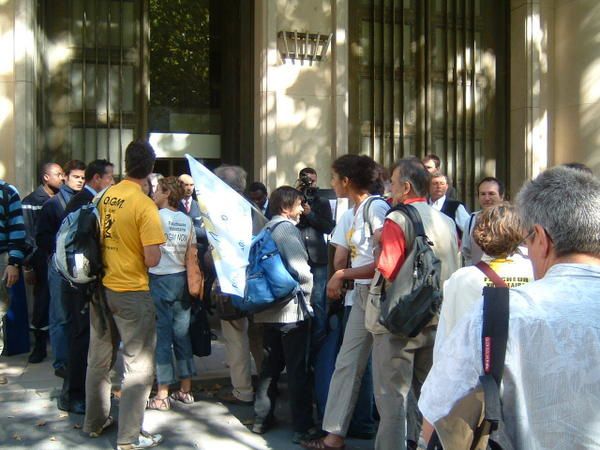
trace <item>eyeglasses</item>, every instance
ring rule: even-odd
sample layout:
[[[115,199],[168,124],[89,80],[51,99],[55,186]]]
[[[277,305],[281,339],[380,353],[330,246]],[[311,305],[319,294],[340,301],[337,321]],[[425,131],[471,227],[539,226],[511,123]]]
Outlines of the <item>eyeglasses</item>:
[[[535,233],[535,228],[532,228],[528,233],[522,240],[518,245],[519,246],[527,245],[527,241],[531,238],[532,238]]]
[[[524,238],[519,244],[519,246],[523,245],[527,245],[527,241],[532,238],[535,233],[535,228],[532,228]],[[553,238],[547,230],[548,229],[543,228],[543,230],[545,234],[550,242],[550,243],[554,244]]]

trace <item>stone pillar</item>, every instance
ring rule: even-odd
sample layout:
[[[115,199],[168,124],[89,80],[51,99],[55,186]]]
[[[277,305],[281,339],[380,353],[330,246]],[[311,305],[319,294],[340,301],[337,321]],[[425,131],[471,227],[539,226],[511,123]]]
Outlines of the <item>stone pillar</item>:
[[[36,101],[35,97],[36,89],[35,79],[36,43],[35,35],[36,19],[35,0],[9,0],[0,3],[0,51],[2,55],[0,66],[0,177],[16,185],[22,196],[30,192],[36,184]]]
[[[600,42],[598,38],[600,31],[600,3],[596,0],[555,0],[556,33],[555,112],[555,149],[553,163],[581,162],[590,166],[596,175],[600,175]]]
[[[510,165],[508,185],[510,191],[514,196],[524,181],[533,177],[549,165],[553,149],[553,131],[552,127],[554,103],[553,92],[554,52],[554,0],[511,0],[511,43],[510,64],[511,70],[510,109]]]
[[[348,103],[347,96],[347,2],[339,0],[290,2],[283,0],[257,0],[255,9],[256,57],[256,83],[255,178],[264,181],[271,189],[283,184],[294,184],[299,170],[306,166],[314,167],[320,175],[319,185],[327,188],[329,184],[329,169],[333,156],[347,152]],[[334,33],[334,37],[323,62],[282,59],[278,49],[277,36],[280,31],[294,31],[325,34]]]

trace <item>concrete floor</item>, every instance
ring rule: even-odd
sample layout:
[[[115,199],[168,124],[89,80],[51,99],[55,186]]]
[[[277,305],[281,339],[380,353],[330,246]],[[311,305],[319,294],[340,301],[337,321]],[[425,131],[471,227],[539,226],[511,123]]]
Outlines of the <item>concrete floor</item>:
[[[271,449],[284,450],[302,448],[291,443],[292,432],[285,382],[280,385],[281,399],[278,403],[276,414],[278,425],[263,436],[251,433],[248,427],[252,424],[253,408],[248,406],[226,405],[214,398],[218,392],[230,390],[223,343],[214,341],[212,355],[205,358],[196,358],[198,377],[194,382],[195,403],[191,405],[176,404],[169,412],[145,411],[144,428],[148,431],[162,433],[166,441],[158,448],[173,449],[191,449],[222,450],[249,449],[254,450]],[[55,398],[59,392],[62,380],[54,376],[50,357],[40,364],[27,364],[27,354],[0,358],[0,375],[7,375],[10,383],[0,386],[0,449],[111,449],[116,447],[116,426],[97,439],[90,439],[80,431],[84,416],[65,413],[57,409]],[[349,439],[346,448],[350,450],[364,450],[373,448],[373,442]],[[118,402],[113,402],[113,416],[118,415]]]

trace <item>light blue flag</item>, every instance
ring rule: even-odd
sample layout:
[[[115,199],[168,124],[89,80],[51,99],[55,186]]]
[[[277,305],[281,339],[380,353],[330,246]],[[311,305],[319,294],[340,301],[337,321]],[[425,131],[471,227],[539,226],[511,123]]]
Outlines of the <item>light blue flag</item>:
[[[196,193],[204,225],[206,229],[209,242],[213,248],[212,255],[220,286],[222,292],[243,297],[246,280],[245,272],[247,267],[252,234],[252,228],[251,207],[248,201],[191,156],[186,154],[191,175],[194,180]]]

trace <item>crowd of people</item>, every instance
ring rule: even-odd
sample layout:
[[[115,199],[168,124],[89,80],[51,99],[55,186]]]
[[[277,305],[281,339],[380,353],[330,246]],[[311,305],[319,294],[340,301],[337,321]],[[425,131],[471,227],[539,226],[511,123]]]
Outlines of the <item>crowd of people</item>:
[[[595,411],[600,389],[595,370],[600,354],[600,311],[594,300],[600,293],[600,182],[586,166],[576,163],[550,168],[526,183],[511,204],[501,180],[486,176],[476,185],[480,209],[470,214],[436,156],[402,158],[388,171],[366,155],[343,155],[331,164],[331,186],[338,200],[347,199],[348,210],[338,211],[318,187],[318,172],[309,166],[300,171],[296,186],[279,186],[270,193],[260,181],[246,185],[246,172],[239,166],[221,165],[213,173],[252,204],[252,235],[268,227],[287,271],[299,285],[294,296],[254,315],[221,316],[221,334],[226,347],[232,387],[220,400],[254,408],[255,418],[250,430],[261,435],[276,425],[275,410],[282,374],[285,368],[294,442],[310,449],[344,449],[346,437],[373,439],[376,450],[415,449],[431,440],[452,449],[456,433],[463,439],[475,436],[482,409],[461,411],[476,423],[448,427],[462,399],[478,389],[480,376],[488,372],[482,293],[498,283],[509,287],[510,310],[502,379],[501,414],[507,435],[514,448],[600,448],[600,422]],[[0,180],[0,321],[6,313],[10,299],[9,290],[22,274],[34,299],[31,323],[34,347],[28,359],[33,365],[46,359],[49,339],[55,374],[64,381],[57,408],[84,416],[83,432],[95,438],[115,422],[110,415],[112,384],[110,375],[119,354],[121,359],[117,449],[151,448],[162,443],[163,437],[142,430],[144,409],[169,410],[174,402],[193,404],[192,380],[197,374],[189,331],[192,301],[227,303],[228,294],[221,292],[193,178],[186,174],[164,177],[153,172],[155,152],[147,141],[133,141],[125,151],[125,177],[115,184],[114,165],[106,160],[43,164],[39,187],[21,201],[16,188]],[[66,216],[93,202],[97,205],[103,270],[101,283],[88,290],[74,286],[62,276],[55,262],[57,234]],[[391,302],[413,293],[422,256],[418,240],[432,249],[443,299],[410,334],[391,329],[386,321]],[[203,274],[204,288],[191,293],[189,257]],[[259,379],[252,383],[252,359]]]

